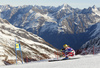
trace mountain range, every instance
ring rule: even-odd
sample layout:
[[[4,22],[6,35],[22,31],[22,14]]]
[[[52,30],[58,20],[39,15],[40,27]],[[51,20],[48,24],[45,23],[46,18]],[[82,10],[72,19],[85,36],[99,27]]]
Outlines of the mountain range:
[[[92,36],[88,33],[94,28],[90,28],[94,25],[100,22],[100,8],[97,8],[95,5],[91,7],[82,9],[77,8],[73,8],[67,4],[63,4],[63,5],[57,7],[51,6],[39,6],[35,5],[35,6],[30,5],[18,6],[14,7],[9,5],[0,5],[0,17],[7,20],[13,25],[19,28],[25,29],[25,30],[34,33],[32,34],[36,34],[41,37],[47,42],[51,44],[55,47],[59,49],[61,49],[65,43],[71,46],[72,48],[77,49],[78,49],[84,44],[91,39],[95,38],[97,36],[90,37]]]

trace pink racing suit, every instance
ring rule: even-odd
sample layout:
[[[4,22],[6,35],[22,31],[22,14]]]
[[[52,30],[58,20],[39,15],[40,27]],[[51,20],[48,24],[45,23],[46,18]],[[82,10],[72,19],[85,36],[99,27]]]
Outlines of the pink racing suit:
[[[75,53],[74,49],[73,49],[69,47],[65,48],[65,56],[67,57],[76,55],[75,54]]]

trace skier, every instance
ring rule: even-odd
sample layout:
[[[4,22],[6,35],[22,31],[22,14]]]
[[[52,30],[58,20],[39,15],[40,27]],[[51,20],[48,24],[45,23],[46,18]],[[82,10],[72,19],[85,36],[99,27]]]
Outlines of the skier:
[[[60,50],[65,53],[65,56],[64,61],[66,58],[67,60],[69,56],[74,56],[75,54],[75,53],[74,49],[69,46],[67,44],[63,45],[64,48]]]

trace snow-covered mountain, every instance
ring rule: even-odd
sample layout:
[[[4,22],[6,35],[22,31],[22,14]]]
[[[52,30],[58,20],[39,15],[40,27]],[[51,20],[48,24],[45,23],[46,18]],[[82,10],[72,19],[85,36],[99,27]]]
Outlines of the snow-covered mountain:
[[[60,49],[62,48],[62,44],[63,45],[66,43],[76,49],[78,49],[81,45],[87,41],[87,38],[84,39],[84,41],[80,42],[81,39],[84,38],[84,32],[86,32],[86,29],[90,27],[90,26],[95,24],[99,22],[100,22],[100,8],[98,8],[94,5],[93,7],[85,8],[83,9],[73,8],[67,4],[63,4],[63,5],[57,7],[51,6],[40,6],[34,5],[36,6],[27,5],[14,7],[9,5],[1,5],[0,8],[0,17],[4,19],[6,19],[12,24],[17,27],[25,29],[28,31],[33,33],[36,34],[41,37],[48,42],[54,46]]]
[[[52,48],[54,47],[45,41],[40,37],[36,35],[26,31],[26,30],[18,28],[10,24],[7,20],[0,18],[0,60],[11,61],[13,61],[15,64],[15,58],[16,60],[15,53],[15,38],[17,43],[18,42],[19,42],[20,39],[20,42],[23,55],[23,59],[27,57],[31,59],[38,60],[50,58],[54,58],[55,57],[55,53],[58,51],[54,48]],[[18,57],[19,61],[21,59],[20,54],[20,52],[16,52],[18,53]]]
[[[94,53],[95,54],[100,53],[100,36],[98,37],[97,37],[93,39],[88,41],[84,44],[82,46],[80,50],[82,50],[81,54],[93,54]]]
[[[90,27],[88,31],[90,32],[88,32],[90,36],[91,39],[91,37],[94,38],[88,41],[84,44],[82,45],[81,49],[83,49],[83,52],[80,54],[83,54],[87,52],[89,54],[93,54],[93,49],[95,53],[99,53],[100,51],[100,23],[98,23]],[[85,48],[86,51],[84,51]]]

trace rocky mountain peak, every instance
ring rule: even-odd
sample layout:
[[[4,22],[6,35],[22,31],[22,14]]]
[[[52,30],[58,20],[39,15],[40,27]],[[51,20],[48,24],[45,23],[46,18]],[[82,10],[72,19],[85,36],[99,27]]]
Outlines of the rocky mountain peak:
[[[65,3],[61,6],[65,7],[69,5],[68,4]]]
[[[61,8],[62,9],[66,9],[73,8],[71,7],[67,4],[66,3],[60,6]]]
[[[97,9],[96,5],[93,5],[92,7],[93,9]]]
[[[91,7],[93,12],[97,12],[98,10],[96,6],[94,5]]]

